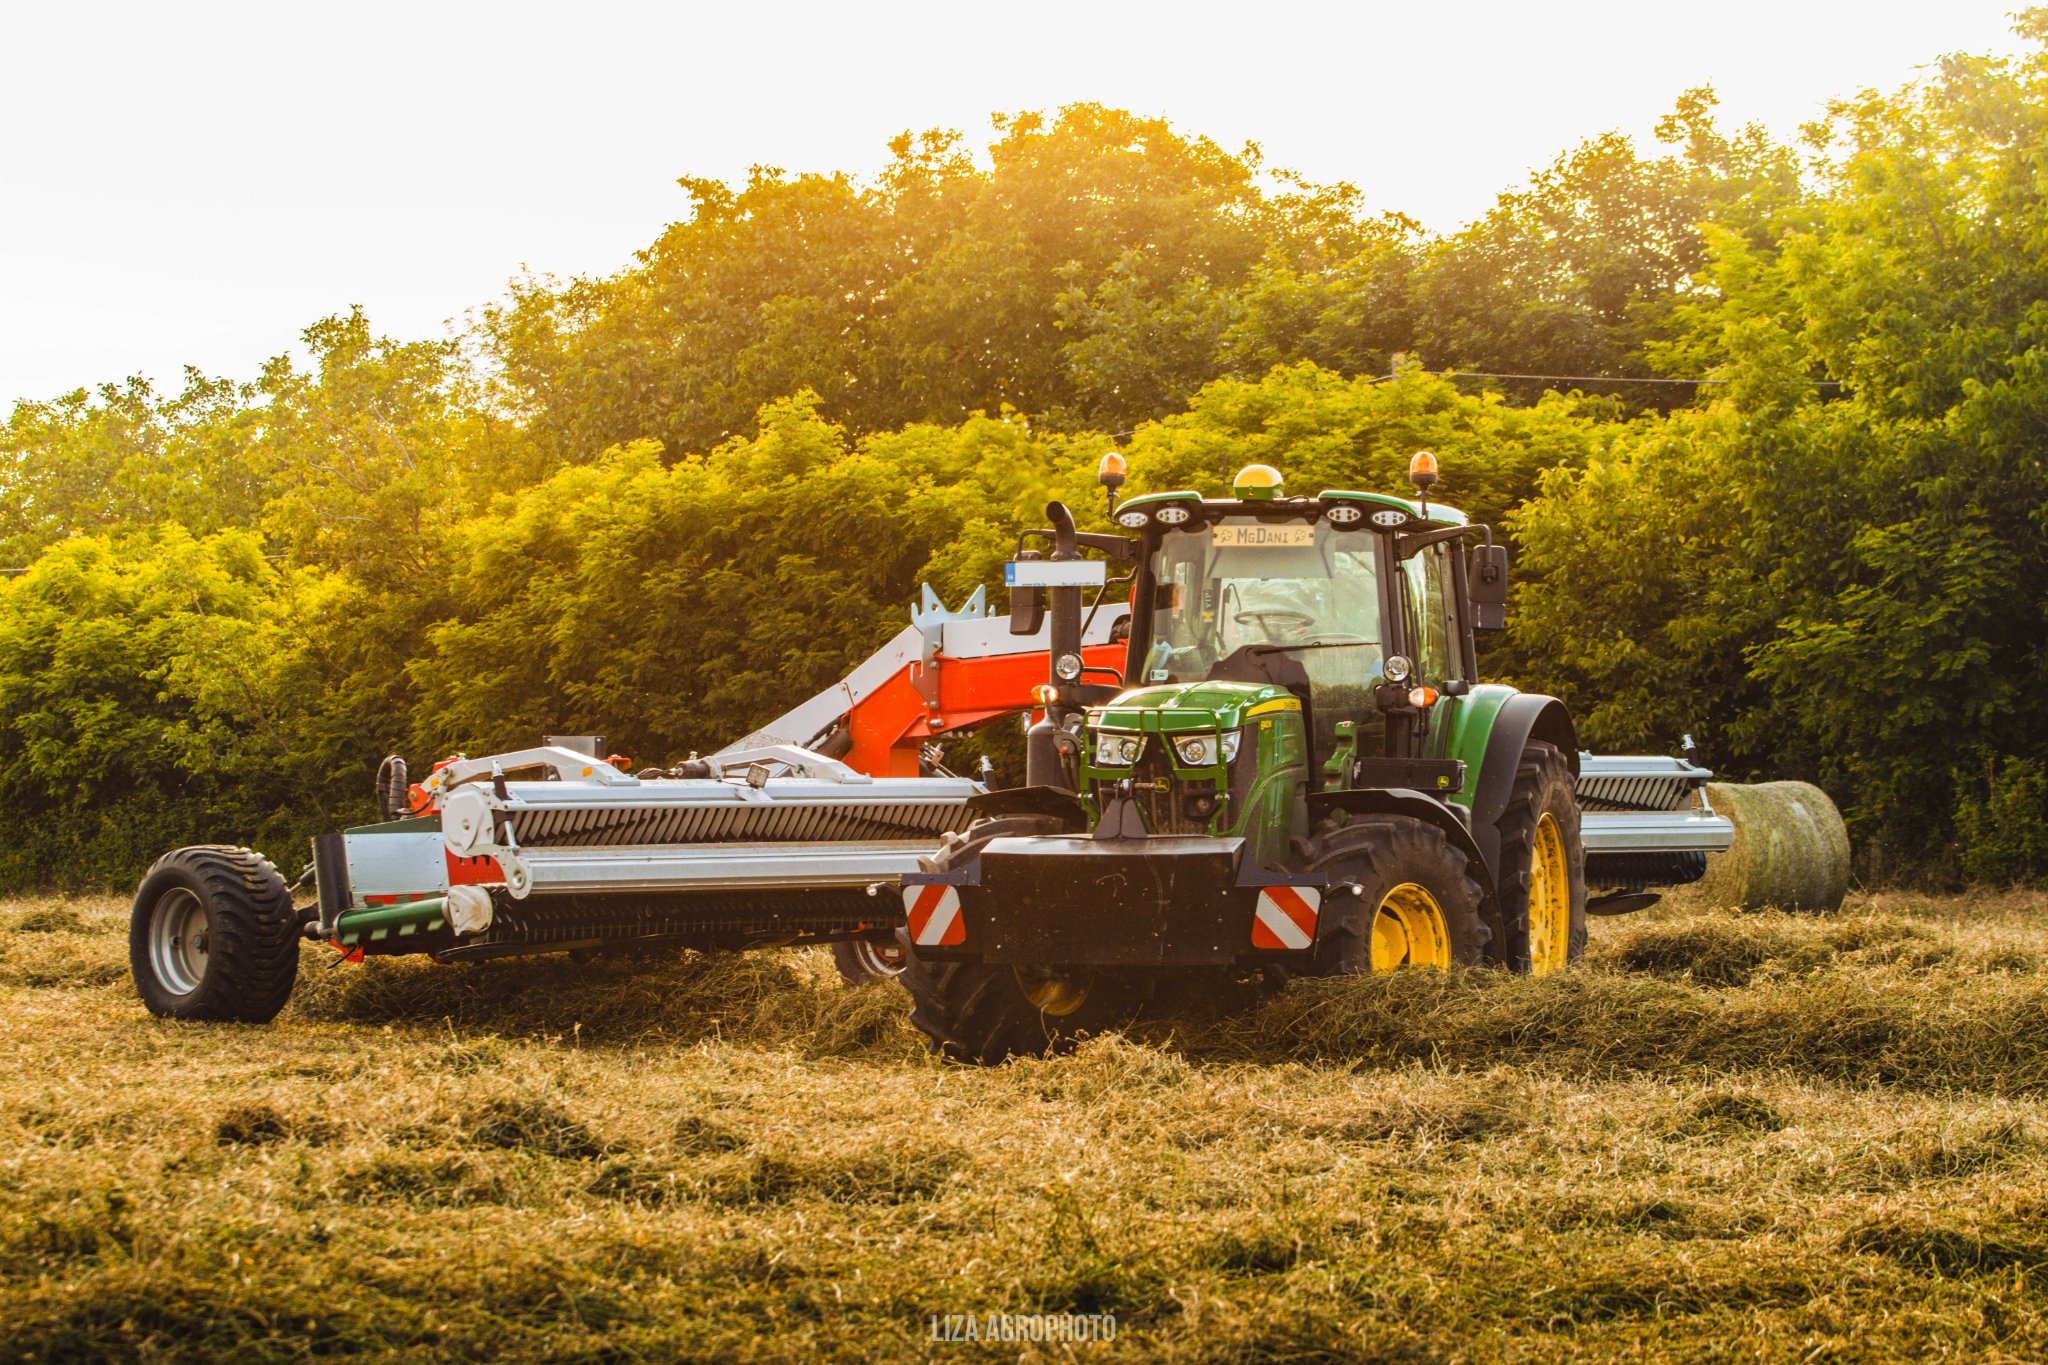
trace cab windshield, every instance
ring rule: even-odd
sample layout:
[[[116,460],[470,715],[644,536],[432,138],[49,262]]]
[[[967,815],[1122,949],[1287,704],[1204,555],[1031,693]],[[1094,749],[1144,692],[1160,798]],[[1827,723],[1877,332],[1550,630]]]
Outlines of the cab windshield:
[[[1326,522],[1274,522],[1231,516],[1210,524],[1165,532],[1155,562],[1157,589],[1142,683],[1166,683],[1261,676],[1307,683],[1318,752],[1325,753],[1335,721],[1349,719],[1375,730],[1381,722],[1368,694],[1383,661],[1375,535],[1336,529]]]

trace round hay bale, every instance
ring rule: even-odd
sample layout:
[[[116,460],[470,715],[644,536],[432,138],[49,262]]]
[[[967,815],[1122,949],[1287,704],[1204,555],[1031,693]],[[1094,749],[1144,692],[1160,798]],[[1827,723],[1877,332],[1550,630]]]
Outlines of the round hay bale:
[[[1779,909],[1827,913],[1840,908],[1850,878],[1850,851],[1845,825],[1834,803],[1821,789],[1805,782],[1783,781],[1749,785],[1710,783],[1704,788],[1709,805],[1734,824],[1734,842],[1725,853],[1709,855],[1706,873],[1699,883],[1679,889],[1678,902],[1700,908]]]

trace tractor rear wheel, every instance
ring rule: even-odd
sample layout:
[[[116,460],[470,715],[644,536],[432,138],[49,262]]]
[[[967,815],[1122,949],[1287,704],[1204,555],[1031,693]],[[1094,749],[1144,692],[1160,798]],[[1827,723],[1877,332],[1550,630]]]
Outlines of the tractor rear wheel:
[[[274,865],[252,850],[226,846],[194,846],[167,853],[152,866],[139,887],[131,915],[131,970],[140,995],[152,1014],[175,1019],[264,1023],[275,1017],[289,997],[296,978],[300,932],[290,893]]]
[[[1513,971],[1542,975],[1582,960],[1587,940],[1585,861],[1575,787],[1565,753],[1549,743],[1532,740],[1523,751],[1507,806],[1496,825],[1499,836],[1499,864],[1496,887],[1505,934],[1501,957]]]
[[[1139,977],[1084,968],[1030,968],[962,961],[936,961],[920,958],[906,931],[898,935],[906,956],[900,979],[913,999],[911,1022],[929,1038],[933,1051],[952,1061],[992,1066],[1015,1056],[1041,1056],[1070,1049],[1083,1036],[1116,1029],[1131,1021],[1146,997],[1148,982]],[[995,838],[1059,834],[1066,829],[1059,821],[1043,817],[1009,816],[978,822],[964,836],[925,861],[928,871],[943,871],[966,860]]]
[[[1481,916],[1483,893],[1466,860],[1441,830],[1423,821],[1399,816],[1370,816],[1323,828],[1309,843],[1307,867],[1328,877],[1332,888],[1325,893],[1319,930],[1310,966],[1287,975],[1334,975],[1389,972],[1412,967],[1447,968],[1481,963],[1490,934]],[[1362,895],[1340,895],[1339,883],[1357,884]]]

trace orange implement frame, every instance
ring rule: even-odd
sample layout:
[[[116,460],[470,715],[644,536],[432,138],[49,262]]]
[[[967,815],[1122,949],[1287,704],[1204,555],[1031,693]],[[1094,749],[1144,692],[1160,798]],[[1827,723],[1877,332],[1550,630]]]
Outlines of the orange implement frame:
[[[876,776],[917,776],[920,746],[1033,708],[1032,689],[1050,681],[1050,656],[1045,650],[970,657],[937,654],[929,665],[911,661],[852,705],[845,718],[853,748],[841,760],[856,771]],[[1081,653],[1090,670],[1121,671],[1126,647],[1118,642],[1087,646]],[[935,688],[923,672],[928,667],[935,676]]]

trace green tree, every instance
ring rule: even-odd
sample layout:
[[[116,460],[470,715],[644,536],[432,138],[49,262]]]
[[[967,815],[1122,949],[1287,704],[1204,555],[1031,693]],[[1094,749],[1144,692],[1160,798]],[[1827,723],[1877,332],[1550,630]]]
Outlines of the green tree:
[[[259,522],[276,544],[298,559],[338,569],[389,593],[417,591],[436,571],[435,551],[447,526],[470,515],[492,492],[532,483],[546,468],[520,430],[478,403],[456,342],[399,342],[375,336],[365,315],[358,309],[317,322],[302,334],[315,359],[309,371],[282,355],[268,363],[255,391],[264,401],[242,416],[247,458],[263,471],[270,492]]]
[[[288,591],[318,592],[311,578],[296,582],[266,560],[255,537],[235,530],[200,539],[173,526],[158,534],[116,542],[103,537],[74,537],[50,549],[0,593],[0,799],[14,832],[0,858],[0,881],[13,885],[125,879],[173,842],[233,839],[283,850],[322,812],[319,795],[291,782],[302,738],[297,708],[305,693],[288,684],[297,652],[284,603]]]
[[[523,283],[509,304],[486,313],[491,344],[536,432],[569,460],[632,440],[657,439],[671,453],[708,449],[744,430],[759,407],[807,387],[819,396],[822,412],[859,434],[1010,408],[1120,426],[1163,413],[1215,372],[1214,338],[1229,317],[1209,295],[1237,284],[1264,252],[1256,153],[1234,155],[1159,121],[1084,103],[1048,119],[1034,113],[999,118],[984,166],[965,153],[957,133],[906,134],[892,143],[893,160],[874,184],[758,167],[742,186],[686,178],[693,211],[643,253],[636,267],[604,280]],[[1146,344],[1162,324],[1177,338],[1170,354]]]
[[[185,388],[176,397],[163,397],[143,378],[74,391],[55,400],[18,402],[0,433],[0,558],[18,566],[65,537],[116,531],[169,519],[198,534],[254,522],[269,490],[232,435],[251,395],[235,384],[188,370]]]
[[[1718,357],[1727,386],[1702,411],[1669,418],[1670,439],[1642,444],[1625,470],[1560,481],[1518,524],[1538,577],[1530,591],[1537,672],[1573,686],[1644,699],[1670,691],[1673,674],[1698,680],[1726,759],[1747,772],[1818,777],[1846,804],[1856,833],[1900,862],[1938,858],[1951,833],[1960,753],[2037,755],[2048,740],[2048,684],[2040,642],[2048,636],[2048,473],[2039,454],[2039,413],[2048,408],[2040,179],[2048,132],[2048,61],[2038,49],[2017,60],[1950,59],[1933,78],[1893,95],[1868,94],[1839,104],[1814,132],[1819,190],[1805,206],[1773,205],[1753,218],[1777,232],[1721,231],[1686,317],[1688,354]],[[1647,519],[1666,498],[1695,498],[1652,524],[1707,523],[1682,565],[1619,556],[1613,570],[1627,586],[1600,584],[1573,562],[1572,530],[1593,525],[1609,493]],[[1643,640],[1685,600],[1712,605],[1692,656],[1702,668],[1631,646],[1602,653],[1602,642]],[[2038,12],[2021,25],[2037,44],[2048,32]],[[1739,653],[1746,674],[1731,678],[1724,665]]]

